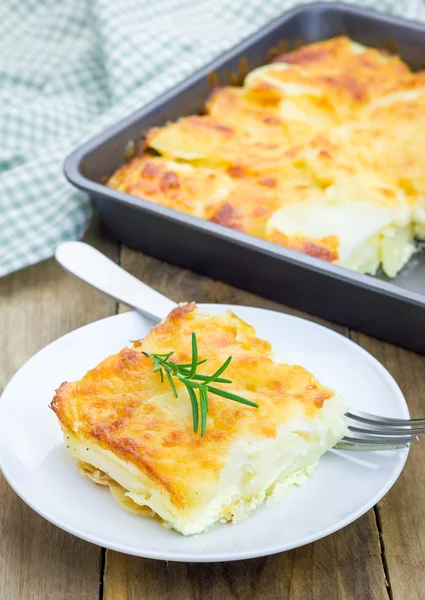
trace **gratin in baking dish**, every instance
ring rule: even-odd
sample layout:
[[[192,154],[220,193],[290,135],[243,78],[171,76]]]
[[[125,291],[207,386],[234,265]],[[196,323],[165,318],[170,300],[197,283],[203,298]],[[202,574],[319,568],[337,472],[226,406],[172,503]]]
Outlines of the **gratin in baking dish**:
[[[288,12],[140,110],[79,148],[65,160],[65,173],[70,182],[91,194],[107,226],[123,242],[146,253],[236,285],[334,321],[421,352],[425,351],[424,279],[425,258],[418,252],[394,280],[389,281],[382,277],[365,276],[227,228],[128,195],[105,186],[102,182],[124,162],[131,142],[138,143],[142,132],[183,116],[200,112],[210,92],[211,76],[224,80],[228,72],[237,73],[242,68],[253,69],[267,62],[270,50],[284,41],[291,47],[300,39],[307,43],[329,38],[344,32],[353,40],[366,45],[380,47],[392,42],[400,55],[413,69],[423,66],[423,51],[425,47],[425,27],[376,13],[340,4],[321,3],[300,7]]]

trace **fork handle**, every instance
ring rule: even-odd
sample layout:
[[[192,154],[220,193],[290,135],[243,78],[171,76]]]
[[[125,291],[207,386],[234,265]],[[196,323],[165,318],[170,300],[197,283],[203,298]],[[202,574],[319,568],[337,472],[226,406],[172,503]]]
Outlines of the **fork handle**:
[[[77,241],[69,241],[61,244],[57,247],[55,255],[56,259],[65,270],[107,295],[135,309],[147,317],[157,322],[165,318],[177,305],[176,303],[140,281],[93,247],[85,243]]]

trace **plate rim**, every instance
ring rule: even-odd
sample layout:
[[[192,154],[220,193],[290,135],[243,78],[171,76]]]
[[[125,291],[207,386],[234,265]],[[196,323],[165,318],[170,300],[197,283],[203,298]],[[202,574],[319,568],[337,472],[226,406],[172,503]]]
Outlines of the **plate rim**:
[[[402,457],[386,485],[381,489],[368,501],[347,517],[339,520],[319,534],[315,533],[299,539],[296,543],[283,544],[261,549],[217,554],[211,553],[204,554],[163,552],[145,550],[142,554],[139,549],[129,545],[112,543],[99,536],[92,536],[53,517],[24,494],[15,483],[12,475],[7,468],[7,462],[2,452],[2,447],[0,443],[0,470],[10,487],[29,507],[46,520],[66,532],[85,541],[107,549],[143,558],[176,562],[210,563],[217,562],[230,562],[268,556],[300,547],[324,538],[349,525],[365,514],[379,502],[393,486],[399,477],[406,463],[409,453],[409,448],[397,451]],[[245,305],[205,303],[197,303],[197,308],[231,310],[235,312],[241,308],[259,312],[276,314],[286,319],[305,322],[316,328],[323,329],[329,334],[343,340],[348,346],[352,346],[372,364],[391,385],[399,399],[406,418],[410,417],[409,409],[405,398],[397,382],[388,370],[370,353],[350,338],[328,327],[305,318],[279,311],[270,309]],[[95,324],[99,324],[112,319],[124,319],[135,314],[147,321],[151,320],[134,309],[93,321],[62,335],[42,348],[33,355],[19,368],[6,385],[1,395],[0,400],[6,395],[12,383],[24,367],[34,360],[50,346]],[[157,324],[152,320],[152,327]]]

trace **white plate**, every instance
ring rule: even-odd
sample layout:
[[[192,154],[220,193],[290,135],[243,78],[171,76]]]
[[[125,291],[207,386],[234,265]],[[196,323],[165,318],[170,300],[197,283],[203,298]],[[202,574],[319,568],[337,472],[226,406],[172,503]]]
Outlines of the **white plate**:
[[[316,472],[307,484],[290,492],[280,505],[261,508],[247,520],[237,525],[221,524],[208,533],[187,537],[161,527],[156,521],[134,515],[121,507],[106,489],[81,476],[71,457],[67,454],[56,417],[47,406],[61,381],[77,379],[108,355],[127,345],[129,340],[143,337],[153,325],[150,321],[133,311],[99,321],[68,334],[51,344],[28,361],[15,376],[4,391],[1,401],[0,440],[0,465],[7,480],[23,500],[46,519],[74,535],[107,548],[134,555],[165,560],[206,562],[243,559],[271,554],[303,545],[323,537],[345,526],[369,510],[394,484],[406,461],[408,450],[377,453],[347,453],[332,451],[324,456]],[[254,308],[234,306],[236,314],[256,327],[258,334],[271,342],[280,359],[300,364],[312,371],[321,381],[348,399],[352,406],[372,413],[408,418],[409,413],[401,391],[389,373],[370,355],[348,339],[313,323],[280,313]],[[230,307],[222,305],[201,305],[216,313]]]

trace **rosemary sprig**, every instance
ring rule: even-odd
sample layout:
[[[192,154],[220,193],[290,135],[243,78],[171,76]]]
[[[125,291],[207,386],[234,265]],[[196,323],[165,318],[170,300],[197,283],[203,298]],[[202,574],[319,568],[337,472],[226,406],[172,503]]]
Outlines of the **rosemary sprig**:
[[[167,379],[176,398],[178,397],[178,391],[174,382],[173,378],[179,380],[186,388],[190,399],[192,408],[193,427],[195,434],[199,427],[199,412],[201,419],[200,435],[204,436],[206,429],[209,404],[209,392],[217,395],[258,409],[259,405],[235,393],[210,385],[214,383],[231,384],[232,380],[220,377],[228,367],[232,359],[230,355],[226,360],[212,375],[204,375],[196,372],[198,366],[205,363],[208,359],[198,360],[198,350],[196,333],[192,331],[192,355],[190,363],[176,363],[170,359],[174,351],[162,354],[143,352],[143,354],[152,360],[154,367],[153,372],[159,372],[162,384]]]

